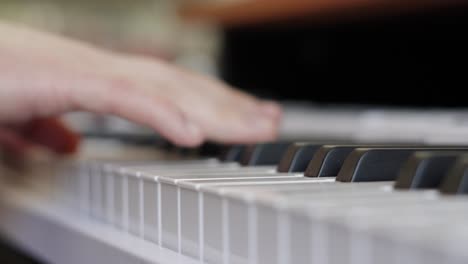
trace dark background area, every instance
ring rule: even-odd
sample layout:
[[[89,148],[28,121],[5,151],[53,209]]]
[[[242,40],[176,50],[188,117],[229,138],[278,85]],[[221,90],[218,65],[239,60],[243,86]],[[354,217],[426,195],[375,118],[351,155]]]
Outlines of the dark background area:
[[[226,28],[224,32],[224,45],[220,63],[222,76],[227,82],[262,96],[285,100],[298,100],[321,103],[369,104],[376,105],[424,107],[462,107],[468,104],[463,95],[468,86],[467,74],[468,42],[465,35],[468,23],[468,8],[447,8],[428,11],[386,16],[344,18],[315,21],[307,18],[294,19],[264,24]]]

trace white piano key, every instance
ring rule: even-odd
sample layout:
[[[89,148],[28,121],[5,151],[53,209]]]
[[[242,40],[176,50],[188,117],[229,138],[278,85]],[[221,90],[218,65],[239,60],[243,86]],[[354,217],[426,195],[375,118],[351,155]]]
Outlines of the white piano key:
[[[247,253],[249,261],[249,264],[256,263],[258,263],[258,228],[256,224],[258,221],[258,214],[255,206],[249,204],[248,209],[248,218],[247,222],[248,236],[248,253]],[[242,239],[238,241],[245,241],[244,238],[240,238]],[[235,243],[235,241],[232,242]]]
[[[158,226],[159,228],[158,210],[158,185],[153,177],[145,177],[142,173],[143,187],[143,235],[145,239],[159,244],[159,233]]]
[[[291,263],[309,263],[312,257],[310,254],[311,242],[309,238],[310,230],[307,217],[302,216],[297,216],[294,223],[295,224],[290,224],[290,259]],[[289,219],[290,223],[291,223],[291,219]]]
[[[375,251],[379,257],[379,263],[386,264],[394,263],[395,260],[393,258],[395,254],[391,245],[388,241],[384,240],[377,241],[373,240],[369,234],[364,232],[358,232],[354,229],[349,230],[350,234],[350,239],[352,242],[350,246],[350,264],[370,264],[374,263],[372,259],[372,251],[373,247],[378,248],[376,244],[380,243],[380,248],[384,249],[380,251],[375,250]]]
[[[79,183],[78,165],[75,163],[68,163],[63,165],[60,169],[54,173],[55,182],[54,191],[55,195],[55,199],[57,203],[65,208],[71,208],[75,209],[79,208],[79,194],[78,181]]]
[[[86,195],[84,191],[86,190],[82,187],[88,186],[84,184],[83,185],[82,176],[87,177],[87,175],[85,175],[85,169],[81,166],[85,166],[84,164],[80,164],[74,167],[73,173],[68,176],[67,179],[69,190],[66,191],[71,194],[70,198],[72,199],[72,208],[76,209],[79,212],[83,205],[84,207],[84,203],[82,203],[84,195]]]
[[[103,211],[105,211],[106,217],[105,216],[105,221],[110,224],[116,223],[115,222],[115,214],[116,216],[114,204],[115,200],[115,177],[113,169],[114,168],[110,165],[105,164],[107,165],[103,165],[103,176],[104,178],[105,198]]]
[[[328,237],[326,246],[330,249],[333,249],[328,251],[329,254],[328,259],[329,263],[334,264],[339,264],[350,263],[351,257],[350,247],[351,247],[350,233],[349,229],[341,225],[336,224],[331,222],[327,225],[328,233]]]
[[[90,166],[90,196],[91,216],[97,219],[103,219],[104,213],[103,207],[103,203],[104,199],[102,190],[104,185],[103,178],[101,172],[101,167],[99,163],[95,162],[91,162],[89,166]]]
[[[98,170],[100,181],[100,193],[98,218],[100,221],[109,223],[108,219],[109,215],[109,208],[108,210],[109,199],[114,194],[110,194],[107,192],[109,192],[111,188],[108,184],[108,169],[102,163],[98,166]]]
[[[216,196],[211,194],[203,194],[203,209],[202,218],[203,232],[203,250],[204,248],[203,257],[204,257],[202,261],[208,263],[223,263],[223,254],[222,221],[222,203],[220,199]]]
[[[249,232],[248,223],[248,214],[249,208],[244,206],[237,201],[227,204],[229,227],[229,243],[230,263],[234,264],[249,263],[249,257],[253,258],[253,256],[249,256],[249,250],[247,241],[249,237]]]
[[[178,208],[177,203],[178,199],[178,194],[176,186],[171,185],[163,186],[161,184],[161,200],[158,202],[161,207],[162,216],[161,219],[161,223],[162,229],[160,230],[162,238],[161,244],[165,247],[179,252],[178,237]]]
[[[257,213],[258,245],[258,263],[264,264],[269,263],[279,263],[278,252],[279,250],[277,240],[278,242],[278,232],[276,232],[278,225],[278,219],[277,215],[268,208],[261,206],[257,206]]]
[[[353,258],[354,262],[352,263],[363,263],[367,263],[371,264],[377,261],[381,262],[385,264],[391,264],[402,263],[398,260],[399,254],[404,255],[405,248],[398,248],[395,242],[385,237],[377,237],[368,232],[360,232],[353,229],[353,245],[352,250],[359,250],[357,251],[351,251],[357,255]],[[360,236],[361,240],[355,241],[354,239],[359,238]]]
[[[330,263],[329,260],[330,251],[334,251],[328,247],[329,243],[328,241],[329,239],[328,231],[326,223],[320,222],[319,221],[315,222],[313,220],[309,220],[310,236],[310,240],[311,248],[310,246],[311,263]]]
[[[198,196],[198,192],[192,190],[188,190],[180,193],[180,201],[181,199],[180,208],[181,234],[181,252],[182,254],[196,258],[200,258],[200,241],[201,239],[199,229],[199,221],[200,217],[199,213],[201,205],[198,202],[199,198]]]
[[[126,230],[125,221],[125,209],[127,201],[126,198],[126,178],[124,174],[124,169],[116,169],[113,174],[113,185],[114,183],[113,190],[114,196],[113,205],[113,210],[114,214],[113,218],[113,222],[116,227]]]
[[[141,230],[142,228],[140,224],[140,218],[143,211],[142,206],[143,202],[140,195],[141,191],[140,183],[142,183],[142,180],[139,174],[130,177],[128,172],[127,174],[128,194],[128,222],[129,232],[137,236],[142,236]]]
[[[88,216],[90,211],[90,169],[88,164],[86,163],[81,163],[79,169],[78,174],[79,176],[77,177],[78,181],[79,204],[79,208],[81,213],[86,216]]]

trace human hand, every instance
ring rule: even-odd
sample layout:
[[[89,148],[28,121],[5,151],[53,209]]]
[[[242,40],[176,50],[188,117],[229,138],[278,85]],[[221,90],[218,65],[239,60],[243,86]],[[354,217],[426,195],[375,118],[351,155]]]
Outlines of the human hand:
[[[70,40],[54,35],[0,23],[0,111],[0,124],[9,125],[0,127],[0,143],[5,137],[11,141],[11,136],[17,134],[20,127],[29,122],[77,110],[118,116],[153,129],[173,143],[182,146],[197,146],[205,140],[224,143],[245,143],[275,140],[281,116],[281,109],[276,103],[262,101],[213,79],[180,69],[162,61],[133,55],[118,54],[103,50],[84,43]]]

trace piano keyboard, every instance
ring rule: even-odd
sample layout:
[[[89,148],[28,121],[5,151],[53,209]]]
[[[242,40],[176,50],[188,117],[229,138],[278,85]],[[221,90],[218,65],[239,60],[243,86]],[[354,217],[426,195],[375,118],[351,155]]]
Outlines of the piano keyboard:
[[[465,248],[468,238],[468,198],[463,194],[468,193],[468,147],[456,146],[366,145],[348,145],[299,142],[274,142],[247,146],[232,146],[222,155],[210,157],[179,157],[149,154],[147,159],[131,157],[122,158],[94,157],[62,161],[36,161],[28,168],[31,173],[3,169],[0,195],[0,233],[18,246],[47,263],[185,263],[260,264],[319,263],[341,264],[386,263],[467,263],[468,252]]]

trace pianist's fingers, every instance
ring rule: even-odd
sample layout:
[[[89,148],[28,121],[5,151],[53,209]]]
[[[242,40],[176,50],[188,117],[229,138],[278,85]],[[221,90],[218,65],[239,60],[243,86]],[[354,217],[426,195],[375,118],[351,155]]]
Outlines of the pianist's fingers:
[[[281,107],[276,103],[263,101],[229,86],[215,79],[178,68],[166,63],[135,56],[127,56],[118,63],[113,64],[119,71],[130,72],[137,69],[142,79],[147,81],[137,88],[147,91],[158,98],[163,98],[177,108],[184,117],[198,127],[205,138],[216,141],[236,143],[241,142],[254,142],[272,140],[276,138],[277,128],[281,119]]]
[[[0,121],[26,121],[34,118],[52,116],[64,112],[80,110],[116,115],[152,128],[174,143],[185,146],[195,146],[207,139],[222,142],[253,142],[274,140],[280,116],[280,109],[276,104],[264,102],[213,79],[180,69],[160,60],[132,55],[117,54],[56,36],[27,29],[0,24],[0,54],[4,58],[0,62],[0,105]]]

